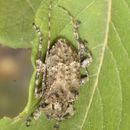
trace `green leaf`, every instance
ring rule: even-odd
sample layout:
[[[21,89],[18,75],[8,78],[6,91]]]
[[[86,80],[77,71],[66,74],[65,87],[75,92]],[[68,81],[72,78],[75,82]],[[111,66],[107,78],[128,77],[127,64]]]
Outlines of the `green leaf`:
[[[61,5],[69,10],[75,17],[81,21],[80,32],[81,37],[89,42],[88,46],[92,52],[93,56],[93,63],[88,67],[90,80],[81,88],[79,99],[76,102],[76,111],[75,115],[71,118],[64,121],[60,123],[60,129],[65,130],[130,130],[130,110],[129,112],[130,105],[130,86],[129,88],[130,80],[130,43],[129,45],[130,39],[129,35],[130,33],[130,19],[129,21],[130,13],[130,2],[127,0],[87,0],[73,1],[75,0],[55,0],[53,4],[54,7],[52,11],[52,21],[51,42],[55,39],[60,36],[65,36],[75,47],[76,44],[73,38],[73,34],[72,27],[70,20],[67,14],[62,11],[57,5],[57,4]],[[48,121],[43,114],[37,121],[33,121],[31,126],[29,128],[25,127],[25,118],[11,120],[7,119],[2,119],[0,122],[0,130],[52,130],[53,128],[54,121]],[[38,9],[36,15],[35,20],[37,24],[41,29],[44,35],[44,54],[47,46],[48,21],[47,17],[48,13],[48,7],[49,1],[43,0]],[[33,92],[34,90],[34,77],[35,73],[34,71],[30,85],[29,101],[27,106],[23,113],[19,116],[27,117],[26,116],[33,108],[37,102],[34,98]],[[35,46],[33,53],[33,63],[35,60],[36,48]],[[34,43],[37,45],[37,38]]]
[[[32,26],[32,22],[34,21],[35,12],[36,12],[39,5],[41,1],[42,0],[0,0],[0,42],[1,44],[9,46],[15,48],[22,48],[31,47],[31,40],[33,40],[34,34]]]

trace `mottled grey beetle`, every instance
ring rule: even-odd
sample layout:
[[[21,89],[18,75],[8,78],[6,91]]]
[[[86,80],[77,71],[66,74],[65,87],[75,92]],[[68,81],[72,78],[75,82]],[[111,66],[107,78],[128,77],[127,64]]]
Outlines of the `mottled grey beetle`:
[[[51,47],[51,21],[51,17],[52,1],[50,0],[50,3],[48,9],[49,10],[48,17],[48,40],[48,46],[46,54],[45,60],[43,63],[42,58],[42,45],[43,41],[42,34],[39,27],[34,24],[33,25],[39,37],[39,41],[38,52],[36,62],[36,75],[35,80],[36,78],[35,87],[35,96],[41,100],[37,109],[33,114],[33,118],[37,118],[42,110],[49,120],[50,118],[55,119],[58,121],[60,121],[70,117],[74,114],[74,104],[79,94],[79,90],[82,83],[83,84],[88,77],[87,66],[92,62],[92,58],[91,54],[89,50],[86,46],[85,44],[85,40],[82,40],[79,35],[78,30],[80,22],[74,18],[72,14],[66,9],[63,7],[59,5],[58,7],[63,11],[68,14],[71,20],[73,28],[73,32],[75,40],[78,46],[78,49],[74,48],[70,42],[65,38],[61,37],[57,38],[56,42]],[[29,117],[27,120],[27,125],[28,127],[30,121],[31,121]],[[81,70],[85,70],[86,73],[82,74],[81,75]],[[42,83],[40,76],[42,73]],[[55,125],[56,129],[59,126]]]

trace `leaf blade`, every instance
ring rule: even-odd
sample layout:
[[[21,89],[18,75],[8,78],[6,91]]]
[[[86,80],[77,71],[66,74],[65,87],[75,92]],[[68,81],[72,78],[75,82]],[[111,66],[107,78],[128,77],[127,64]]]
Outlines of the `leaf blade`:
[[[113,1],[107,0],[99,0],[95,1],[91,0],[84,0],[75,2],[71,0],[64,1],[63,0],[59,1],[56,1],[54,5],[58,3],[66,8],[71,11],[74,16],[81,21],[80,32],[81,37],[89,41],[88,45],[93,54],[94,59],[92,64],[89,68],[90,76],[90,81],[86,83],[84,87],[81,88],[80,95],[79,99],[76,102],[76,111],[75,115],[71,118],[62,122],[60,127],[64,130],[68,129],[71,130],[121,130],[127,130],[130,128],[129,124],[130,120],[129,113],[130,115],[129,108],[130,106],[128,98],[130,98],[129,90],[129,86],[130,82],[128,73],[130,72],[130,62],[129,57],[130,51],[128,51],[130,47],[129,42],[130,40],[128,34],[125,33],[125,31],[130,32],[129,28],[126,28],[126,24],[128,26],[130,25],[130,21],[127,19],[129,15],[129,7],[130,3],[126,0],[127,4],[122,0],[117,0]],[[76,46],[73,36],[72,27],[69,19],[67,15],[65,14],[56,6],[53,11],[52,18],[52,42],[58,36],[65,36],[70,42]],[[48,24],[47,17],[47,13],[48,1],[43,0],[38,10],[36,17],[36,21],[42,30],[44,34],[44,39],[45,51],[46,53],[47,39],[47,34],[48,30],[47,25]],[[10,125],[12,130],[17,128],[21,129],[34,129],[44,130],[42,129],[51,130],[55,121],[48,121],[43,114],[38,121],[33,121],[31,128],[26,128],[24,125],[24,121],[20,120],[19,127],[18,124],[11,124],[5,129],[8,129]],[[31,110],[31,100],[28,111]],[[34,83],[34,78],[33,80],[32,86]],[[110,22],[110,16],[112,17]],[[112,6],[110,5],[112,1]]]

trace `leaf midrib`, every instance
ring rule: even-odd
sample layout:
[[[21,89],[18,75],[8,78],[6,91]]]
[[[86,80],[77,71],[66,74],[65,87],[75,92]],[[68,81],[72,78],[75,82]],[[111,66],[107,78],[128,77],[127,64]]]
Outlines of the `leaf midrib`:
[[[106,47],[108,43],[108,39],[109,29],[111,17],[111,5],[112,1],[110,0],[106,1],[108,2],[108,11],[107,20],[105,33],[104,40],[104,46],[102,47],[102,51],[101,56],[99,62],[100,60],[97,72],[97,74],[93,88],[91,97],[90,98],[88,106],[86,108],[86,113],[84,114],[83,123],[81,125],[80,130],[82,130],[83,127],[88,116],[88,113],[90,109],[93,99],[95,92],[96,89],[98,85],[98,81],[100,74],[100,73],[102,66],[104,58]]]

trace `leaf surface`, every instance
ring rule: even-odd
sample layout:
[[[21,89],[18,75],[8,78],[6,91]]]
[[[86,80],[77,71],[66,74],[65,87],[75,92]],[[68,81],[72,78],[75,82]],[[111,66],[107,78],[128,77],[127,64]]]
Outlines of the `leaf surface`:
[[[62,11],[57,5],[61,5],[70,11],[75,17],[81,21],[80,29],[79,31],[82,38],[88,41],[88,46],[92,52],[93,56],[93,63],[88,67],[89,72],[89,76],[90,80],[81,88],[80,92],[80,96],[76,103],[76,111],[75,115],[71,118],[64,121],[60,123],[60,129],[65,130],[130,130],[130,110],[129,112],[130,105],[130,86],[129,88],[130,80],[130,43],[129,45],[130,39],[129,35],[130,33],[130,20],[128,19],[130,16],[130,2],[127,0],[82,0],[78,1],[68,0],[55,0],[53,4],[51,23],[51,40],[52,42],[59,37],[63,36],[69,40],[75,47],[76,45],[73,36],[73,31],[70,19],[67,14]],[[24,118],[19,120],[10,121],[6,119],[0,121],[0,130],[16,130],[14,129],[21,130],[53,130],[54,121],[48,121],[43,114],[38,121],[33,121],[31,126],[29,128],[25,127]],[[35,19],[36,23],[40,28],[44,35],[44,54],[46,51],[48,36],[48,7],[49,1],[43,0],[38,9],[36,15]],[[34,71],[30,85],[29,101],[23,115],[29,113],[32,109],[36,102],[33,95],[34,85],[34,77],[35,73]],[[33,52],[33,64],[34,64],[36,52],[36,47]],[[37,40],[33,43],[37,45]]]
[[[40,4],[41,0],[0,0],[0,42],[1,44],[15,48],[24,48],[31,47],[31,41],[32,41],[34,36],[34,32],[32,26],[32,22],[34,21],[34,17],[38,7]]]

